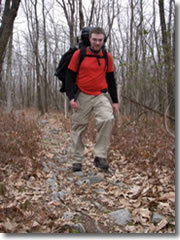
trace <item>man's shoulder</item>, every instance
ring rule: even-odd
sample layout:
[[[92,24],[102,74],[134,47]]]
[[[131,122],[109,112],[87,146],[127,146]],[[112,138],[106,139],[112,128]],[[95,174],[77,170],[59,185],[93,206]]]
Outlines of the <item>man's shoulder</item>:
[[[107,56],[112,58],[112,55],[110,51],[105,51],[107,52]]]
[[[74,58],[78,58],[80,53],[80,49],[76,49],[73,54],[72,56],[73,60]]]

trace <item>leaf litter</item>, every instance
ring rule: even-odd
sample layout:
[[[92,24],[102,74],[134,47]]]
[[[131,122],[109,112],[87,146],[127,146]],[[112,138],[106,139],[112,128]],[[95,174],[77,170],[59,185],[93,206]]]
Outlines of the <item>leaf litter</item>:
[[[135,126],[119,127],[113,134],[109,154],[109,159],[111,171],[108,173],[99,172],[93,165],[93,156],[92,154],[96,133],[93,120],[89,125],[85,140],[86,149],[83,164],[83,176],[73,175],[71,171],[71,160],[70,156],[71,138],[71,118],[65,119],[62,113],[52,113],[39,117],[37,113],[33,113],[35,122],[40,130],[34,132],[33,134],[38,144],[38,150],[33,153],[32,148],[30,152],[25,151],[24,144],[19,152],[15,149],[10,158],[5,154],[2,159],[0,181],[0,228],[1,232],[13,233],[28,233],[32,232],[53,233],[74,233],[73,224],[82,223],[87,233],[130,233],[175,233],[175,167],[174,140],[167,135],[162,126],[145,128],[140,124]],[[117,225],[108,213],[122,209],[128,209],[131,215],[131,221],[125,225]],[[91,177],[99,175],[103,177],[103,181],[91,183],[86,180]],[[153,213],[157,213],[162,217],[158,223],[152,223],[152,217]],[[29,122],[32,117],[32,112],[26,112],[26,118]],[[52,199],[52,194],[57,195],[57,199]],[[71,217],[67,217],[67,212],[71,213]],[[80,180],[80,184],[75,184]],[[81,181],[84,178],[85,182]]]

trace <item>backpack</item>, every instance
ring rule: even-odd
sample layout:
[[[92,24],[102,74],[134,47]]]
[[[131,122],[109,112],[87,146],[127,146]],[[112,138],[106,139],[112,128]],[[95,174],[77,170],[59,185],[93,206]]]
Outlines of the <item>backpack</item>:
[[[78,48],[74,47],[75,48],[69,48],[69,50],[67,52],[63,54],[60,60],[57,68],[56,69],[55,75],[62,83],[60,90],[60,92],[64,92],[66,91],[65,88],[65,82],[67,69],[72,56],[74,53]]]
[[[107,51],[105,50],[105,46],[103,46],[103,56],[87,55],[86,52],[86,47],[90,45],[89,38],[89,33],[92,28],[88,26],[89,27],[84,27],[81,32],[81,38],[78,47],[70,47],[67,52],[64,53],[61,58],[57,67],[54,75],[60,80],[62,84],[61,85],[60,92],[66,92],[65,86],[66,76],[67,71],[69,63],[73,55],[76,50],[80,49],[80,53],[78,63],[78,68],[77,72],[79,71],[80,65],[84,58],[85,57],[96,57],[98,62],[99,57],[100,58],[105,58],[106,64],[106,65],[108,64]]]

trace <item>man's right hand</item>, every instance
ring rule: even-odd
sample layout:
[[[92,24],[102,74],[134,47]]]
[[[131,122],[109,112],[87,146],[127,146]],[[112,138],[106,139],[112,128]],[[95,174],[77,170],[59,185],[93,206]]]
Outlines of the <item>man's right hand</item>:
[[[80,106],[79,101],[77,99],[76,102],[73,98],[70,102],[71,107],[74,109],[78,109]]]

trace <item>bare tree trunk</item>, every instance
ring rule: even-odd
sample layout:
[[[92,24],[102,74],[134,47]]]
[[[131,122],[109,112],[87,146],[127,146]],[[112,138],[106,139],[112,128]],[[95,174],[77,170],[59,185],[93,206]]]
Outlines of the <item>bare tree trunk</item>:
[[[79,0],[79,12],[80,26],[80,30],[84,27],[85,23],[84,22],[84,16],[82,8],[82,0]]]
[[[7,71],[6,69],[7,77],[6,79],[7,83],[7,112],[11,112],[12,108],[12,42],[13,36],[12,34],[9,40],[8,50],[7,59],[8,59],[7,62]]]
[[[20,96],[18,97],[21,97],[21,107],[24,108],[25,104],[25,99],[24,95],[25,97],[23,83],[24,82],[23,79],[22,67],[20,64],[19,69],[19,75],[20,73],[19,80],[19,90]],[[30,90],[31,89],[28,89],[28,93]]]
[[[133,43],[133,31],[134,15],[134,11],[133,0],[131,0],[131,4],[130,2],[131,7],[130,11],[131,11],[130,28],[130,39],[129,54],[129,81],[132,81],[133,79],[133,66],[132,68],[133,62],[133,54],[134,56],[133,51],[134,48]]]
[[[68,4],[64,1],[66,0],[56,0],[59,5],[60,5],[64,12],[67,22],[69,28],[70,38],[70,46],[74,46],[75,42],[74,34],[75,18],[75,6],[77,1],[75,0],[69,0],[68,3]]]
[[[48,112],[48,90],[47,69],[48,63],[47,65],[48,56],[47,45],[47,41],[46,24],[45,7],[45,5],[44,0],[42,0],[42,6],[43,22],[43,28],[44,44],[44,90],[45,106],[45,112]]]
[[[163,93],[161,89],[163,82],[163,76],[162,71],[163,73],[162,66],[161,51],[158,40],[158,34],[156,30],[156,10],[155,5],[156,7],[156,2],[157,1],[153,0],[153,28],[155,43],[155,47],[157,50],[157,58],[158,56],[157,64],[154,55],[154,50],[152,47],[153,54],[152,52],[153,56],[155,69],[155,73],[154,74],[158,79],[158,97],[157,95],[158,101],[158,107],[160,112],[164,112],[164,111]]]
[[[1,7],[2,1],[0,0],[0,14],[1,12]]]
[[[90,26],[92,22],[93,18],[93,15],[95,7],[94,8],[95,4],[95,0],[92,0],[91,7],[91,11],[89,12],[91,12],[88,24]]]
[[[164,55],[164,66],[165,64],[164,76],[167,86],[168,97],[168,101],[170,116],[173,117],[175,116],[175,98],[174,94],[175,82],[174,78],[175,76],[173,73],[172,65],[172,61],[171,48],[169,38],[170,34],[167,30],[166,22],[165,21],[164,2],[163,0],[159,0],[159,9],[160,19],[162,38],[162,44]]]
[[[5,2],[5,6],[2,19],[2,23],[0,27],[0,89],[2,85],[2,82],[1,75],[3,62],[4,60],[5,52],[7,47],[8,41],[12,33],[13,29],[13,24],[15,19],[17,15],[17,13],[21,0],[6,0]]]
[[[42,115],[43,113],[44,115],[44,111],[42,103],[41,89],[40,72],[39,54],[39,24],[37,12],[37,0],[35,0],[34,8],[35,12],[35,17],[36,27],[35,25],[36,29],[35,28],[36,34],[35,47],[34,51],[35,50],[34,54],[35,52],[36,69],[36,73],[37,89],[38,106],[38,108]]]

